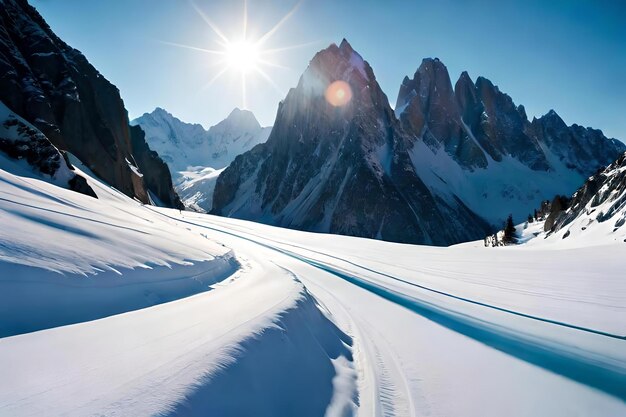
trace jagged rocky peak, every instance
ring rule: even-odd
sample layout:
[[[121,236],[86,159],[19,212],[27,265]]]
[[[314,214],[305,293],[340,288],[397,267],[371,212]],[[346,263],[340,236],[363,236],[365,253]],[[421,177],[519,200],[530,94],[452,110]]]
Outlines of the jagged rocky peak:
[[[455,199],[445,200],[434,197],[417,174],[409,153],[411,141],[400,126],[368,63],[344,39],[339,46],[334,44],[316,54],[300,79],[297,87],[292,89],[279,107],[274,127],[267,142],[236,158],[217,179],[212,213],[304,230],[335,233],[404,242],[444,245],[481,236],[487,228],[486,224]],[[465,226],[451,228],[448,222]]]
[[[467,71],[463,71],[455,84],[454,90],[456,99],[460,110],[463,122],[468,126],[475,126],[480,124],[482,114],[484,109],[478,96],[476,86]]]
[[[412,79],[406,78],[400,89],[396,106],[396,114],[399,118],[406,132],[420,139],[434,151],[442,148],[464,167],[470,169],[486,167],[487,161],[483,151],[473,139],[467,128],[462,121],[461,110],[446,67],[438,58],[426,58],[422,62]],[[473,85],[467,76],[468,85]],[[476,100],[470,96],[467,100]]]
[[[310,62],[306,70],[299,80],[298,87],[290,91],[284,102],[292,101],[292,104],[305,100],[307,106],[310,99],[317,105],[321,105],[320,109],[328,113],[338,113],[333,110],[333,102],[336,110],[349,111],[361,106],[371,107],[379,104],[379,97],[382,92],[376,81],[372,69],[352,47],[345,38],[339,45],[332,44],[327,48],[317,53]],[[326,90],[335,82],[337,88],[330,91]],[[368,91],[369,87],[374,87],[377,91]]]
[[[437,58],[424,58],[414,75],[412,79],[405,77],[401,86],[396,103],[396,109],[404,109],[415,95],[422,97],[430,96],[447,98],[446,96],[452,92],[449,74],[447,69],[443,63]],[[397,114],[401,114],[400,110]]]
[[[532,121],[530,130],[541,143],[545,144],[558,159],[562,163],[570,169],[579,173],[586,178],[598,169],[614,161],[616,156],[626,151],[626,146],[621,142],[615,139],[609,139],[605,137],[601,130],[583,127],[575,124],[568,126],[554,110],[550,110],[546,115]]]
[[[389,123],[396,123],[387,98],[378,84],[370,66],[352,47],[345,38],[339,45],[333,44],[316,54],[301,77],[296,88],[292,88],[280,105],[272,132],[267,143],[282,143],[281,149],[291,149],[302,141],[313,140],[313,152],[319,139],[323,141],[322,150],[328,144],[336,146],[340,138],[344,136],[349,123],[354,123],[355,129],[359,129],[365,125],[367,119],[372,128],[378,129]],[[372,140],[381,145],[385,139],[385,135],[358,135],[356,130],[350,133],[355,140],[368,142]],[[318,138],[319,133],[308,132],[309,129],[316,130],[328,130],[326,138]],[[300,137],[299,141],[294,141],[292,137]],[[325,155],[318,150],[316,154]]]
[[[3,0],[0,10],[0,75],[0,99],[11,109],[42,132],[58,149],[71,152],[98,176],[127,195],[148,203],[150,198],[145,179],[150,178],[150,182],[161,183],[159,189],[171,188],[171,179],[167,170],[150,172],[137,165],[137,160],[143,158],[133,150],[127,113],[117,88],[103,77],[80,52],[67,45],[55,35],[36,10],[24,0]],[[169,200],[169,193],[159,197],[166,205],[174,206],[180,202]]]
[[[539,122],[554,129],[560,130],[567,129],[567,125],[554,109],[550,109],[547,113],[539,118]]]
[[[462,72],[452,88],[446,67],[440,60],[428,58],[422,61],[413,78],[405,77],[399,92],[395,111],[405,132],[412,138],[411,158],[419,162],[418,169],[430,188],[442,195],[449,195],[451,191],[472,210],[485,218],[494,226],[501,226],[503,214],[513,213],[515,218],[525,216],[542,200],[551,198],[556,194],[570,194],[600,165],[609,163],[623,150],[623,144],[614,140],[607,140],[600,132],[575,126],[568,127],[554,111],[529,123],[524,106],[518,105],[487,78],[480,76],[473,80],[467,72]]]

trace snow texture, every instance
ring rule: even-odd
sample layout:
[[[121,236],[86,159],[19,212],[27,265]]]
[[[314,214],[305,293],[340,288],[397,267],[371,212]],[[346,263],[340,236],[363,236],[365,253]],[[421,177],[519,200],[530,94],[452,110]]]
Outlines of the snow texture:
[[[2,298],[0,353],[0,415],[159,415],[446,416],[623,416],[626,412],[626,295],[624,243],[599,237],[592,246],[569,247],[566,239],[535,239],[515,247],[485,248],[482,241],[445,248],[397,244],[366,239],[294,231],[244,221],[142,205],[94,179],[78,161],[72,161],[98,195],[98,200],[60,188],[19,171],[19,165],[4,165],[0,172],[0,293]],[[109,303],[112,288],[120,295],[119,303]],[[65,320],[62,310],[73,316]]]

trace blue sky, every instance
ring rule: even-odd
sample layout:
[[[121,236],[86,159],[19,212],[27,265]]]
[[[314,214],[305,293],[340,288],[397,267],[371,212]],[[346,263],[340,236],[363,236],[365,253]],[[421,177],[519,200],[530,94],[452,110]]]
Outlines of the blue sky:
[[[267,59],[283,67],[266,67],[265,72],[273,81],[274,87],[261,76],[249,75],[247,85],[247,106],[265,126],[273,123],[278,103],[296,83],[315,52],[345,37],[372,66],[379,82],[393,105],[403,76],[414,74],[423,57],[439,57],[448,67],[453,83],[464,69],[475,80],[479,74],[490,79],[519,104],[525,104],[529,117],[541,115],[554,108],[568,124],[575,123],[602,129],[606,135],[626,139],[626,1],[549,0],[505,1],[440,0],[436,1],[364,0],[303,0],[288,19],[265,44],[264,48],[277,48],[300,44],[307,46],[272,54]],[[217,36],[186,0],[109,0],[103,1],[67,0],[31,0],[56,33],[69,44],[82,51],[100,72],[118,87],[132,119],[160,105],[185,121],[211,126],[227,116],[234,107],[242,107],[241,78],[237,71],[228,70],[208,88],[203,88],[220,69],[215,55],[166,45],[163,41],[210,49],[220,48]],[[249,34],[257,37],[270,29],[297,4],[297,0],[248,0]],[[243,0],[196,0],[198,6],[231,39],[241,35]]]

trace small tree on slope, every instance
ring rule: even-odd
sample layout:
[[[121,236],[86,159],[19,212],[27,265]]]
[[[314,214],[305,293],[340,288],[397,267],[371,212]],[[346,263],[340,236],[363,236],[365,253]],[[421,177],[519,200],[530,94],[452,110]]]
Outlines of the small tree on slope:
[[[516,232],[512,217],[512,215],[509,215],[506,222],[504,230],[503,241],[506,244],[512,244],[516,243],[517,239],[516,238]]]

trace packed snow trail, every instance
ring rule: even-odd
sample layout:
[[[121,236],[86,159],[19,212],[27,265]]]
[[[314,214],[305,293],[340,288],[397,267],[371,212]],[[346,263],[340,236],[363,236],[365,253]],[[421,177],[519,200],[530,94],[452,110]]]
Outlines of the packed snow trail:
[[[256,415],[269,416],[280,413],[282,407],[301,415],[320,416],[335,395],[343,408],[349,406],[356,392],[350,392],[349,338],[340,339],[341,332],[320,315],[301,285],[282,269],[266,261],[249,260],[247,268],[237,278],[213,291],[144,309],[85,323],[0,339],[0,362],[4,377],[0,379],[0,415],[20,416],[25,415],[167,415],[191,407],[191,415],[210,414],[226,408],[228,415],[237,415],[237,403],[245,416],[249,413],[241,402],[241,389],[252,381],[252,389],[245,390],[251,405],[267,408],[258,410]],[[348,383],[344,398],[340,389],[334,391],[332,383],[336,370],[326,361],[329,357],[341,362],[338,366]],[[210,396],[194,395],[197,391],[202,392],[208,380]],[[244,361],[256,364],[240,370]],[[288,389],[295,384],[304,390]],[[288,359],[289,368],[279,361]],[[234,386],[239,386],[238,390],[228,391]],[[299,329],[305,323],[309,329]]]
[[[368,317],[373,305],[381,304],[381,297],[402,308],[417,313],[429,323],[419,332],[432,333],[431,326],[442,326],[452,331],[461,340],[453,342],[458,349],[457,355],[465,357],[463,346],[468,343],[467,335],[490,353],[487,358],[503,362],[499,372],[494,369],[494,380],[500,379],[503,387],[522,394],[518,400],[509,397],[510,403],[500,405],[506,408],[535,396],[542,397],[538,389],[544,383],[553,400],[550,415],[566,415],[574,410],[587,410],[596,414],[595,407],[612,404],[603,415],[619,415],[624,409],[626,374],[626,358],[624,341],[621,335],[529,315],[483,303],[469,303],[465,297],[452,297],[454,303],[423,294],[414,299],[415,290],[406,288],[416,284],[409,282],[390,282],[387,278],[398,279],[389,274],[380,272],[333,255],[323,254],[323,250],[306,249],[302,246],[314,246],[315,235],[303,236],[295,243],[289,242],[289,237],[296,236],[301,232],[281,231],[265,226],[227,219],[188,214],[189,221],[205,225],[215,231],[223,231],[233,239],[219,237],[235,248],[237,239],[256,242],[265,249],[287,255],[302,269],[302,261],[312,270],[299,274],[307,287],[326,305],[334,303],[327,300],[331,293],[336,304],[349,305],[338,301],[337,293],[320,284],[322,277],[327,281],[339,277],[350,284],[344,291],[359,292],[355,285],[376,295],[376,301],[350,303],[350,309],[359,311],[353,317]],[[571,408],[563,406],[565,399],[553,394],[560,391],[567,395],[580,390]],[[515,369],[535,375],[511,383],[509,377]],[[423,402],[430,403],[429,399],[414,400],[410,401],[420,413],[425,411]],[[365,360],[371,366],[378,363],[379,368],[385,366],[372,352]],[[406,385],[402,381],[419,381],[420,375],[395,379],[396,385]],[[395,349],[404,344],[408,334],[402,334],[402,338],[387,344]],[[378,388],[378,409],[383,410],[384,389]],[[382,324],[358,333],[378,333],[386,326]],[[487,406],[476,415],[499,414]],[[379,377],[379,383],[384,380],[385,369],[379,369],[373,373]],[[528,415],[529,408],[520,404],[519,415]],[[462,411],[472,408],[470,404],[457,410],[460,415],[469,415]],[[459,378],[458,371],[450,369],[450,379]],[[475,372],[484,374],[489,367],[478,367]],[[479,394],[469,400],[481,403]],[[490,394],[485,392],[485,404],[496,404],[486,399]],[[317,240],[337,238],[324,235]],[[566,381],[551,372],[567,376]],[[457,414],[448,409],[443,415]],[[332,310],[334,318],[342,312]],[[416,360],[405,359],[402,363],[410,363]],[[503,355],[490,347],[508,354]],[[357,345],[362,341],[355,337]],[[334,281],[331,288],[337,285]]]

